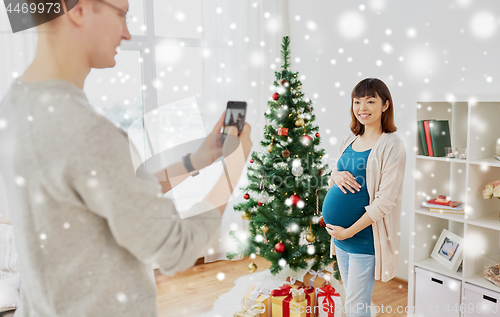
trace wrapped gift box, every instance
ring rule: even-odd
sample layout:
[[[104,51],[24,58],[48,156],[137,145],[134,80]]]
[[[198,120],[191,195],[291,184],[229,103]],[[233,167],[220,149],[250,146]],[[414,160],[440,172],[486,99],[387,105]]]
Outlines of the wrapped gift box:
[[[317,289],[317,288],[321,288],[325,286],[330,283],[332,277],[330,273],[326,271],[322,270],[317,271],[311,270],[307,273],[306,273],[303,279],[305,287],[306,286],[311,286]]]
[[[310,287],[295,288],[291,285],[284,285],[277,289],[276,289],[271,292],[272,298],[272,317],[314,317],[315,297],[314,288]]]
[[[331,285],[327,285],[322,288],[316,289],[316,297],[318,306],[316,312],[318,317],[334,317],[341,316],[342,305],[342,301],[339,293]]]
[[[282,284],[286,285],[287,284],[292,286],[292,287],[297,289],[304,286],[304,284],[303,282],[298,280],[295,278],[291,277],[287,277],[284,283]]]
[[[241,303],[242,305],[241,309],[234,313],[233,317],[262,317],[265,311],[265,305],[261,303],[257,303],[252,305],[247,304],[243,298]]]
[[[265,306],[265,312],[261,315],[264,317],[271,317],[271,309],[272,305],[271,298],[271,291],[257,285],[253,285],[247,292],[243,299],[246,306],[251,306],[260,303]]]

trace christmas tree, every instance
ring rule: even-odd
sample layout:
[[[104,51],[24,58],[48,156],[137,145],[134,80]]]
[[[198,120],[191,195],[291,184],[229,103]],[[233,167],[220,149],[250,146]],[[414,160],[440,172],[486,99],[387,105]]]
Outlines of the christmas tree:
[[[268,104],[269,108],[265,113],[266,123],[264,130],[264,137],[260,144],[266,149],[262,153],[252,152],[248,174],[249,184],[242,188],[246,202],[234,205],[234,210],[242,212],[242,218],[249,221],[250,238],[244,240],[240,239],[233,232],[229,233],[237,242],[237,251],[226,254],[230,260],[238,254],[253,257],[257,254],[271,262],[270,272],[277,274],[286,266],[295,271],[308,268],[308,261],[313,261],[311,269],[318,270],[336,262],[336,258],[330,258],[330,245],[331,237],[326,230],[321,217],[322,202],[328,190],[327,182],[332,172],[326,172],[328,165],[321,163],[325,150],[318,148],[320,141],[319,127],[313,124],[316,118],[313,112],[312,101],[305,99],[301,89],[302,84],[298,74],[290,71],[290,38],[284,36],[282,46],[282,70],[275,73],[276,79],[274,83],[276,90]],[[256,270],[256,265],[252,262],[248,268],[252,271]],[[338,270],[334,270],[334,278],[339,279]]]

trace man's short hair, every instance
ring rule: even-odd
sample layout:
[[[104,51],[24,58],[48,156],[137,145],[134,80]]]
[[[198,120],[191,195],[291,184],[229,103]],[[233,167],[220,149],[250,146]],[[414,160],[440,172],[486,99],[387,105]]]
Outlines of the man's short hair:
[[[32,18],[35,26],[51,21],[63,15],[64,11],[62,3],[62,0],[26,0]],[[77,4],[79,0],[64,0],[68,12],[70,10]]]

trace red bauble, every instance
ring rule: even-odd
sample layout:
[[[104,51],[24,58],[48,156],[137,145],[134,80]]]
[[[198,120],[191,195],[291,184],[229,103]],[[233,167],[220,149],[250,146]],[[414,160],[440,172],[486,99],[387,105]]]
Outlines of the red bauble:
[[[292,205],[295,205],[293,206],[297,205],[297,203],[301,200],[300,196],[299,196],[295,194],[291,196],[290,195],[290,199],[292,203]]]
[[[255,161],[252,159],[251,158],[250,163],[253,163]]]
[[[260,206],[262,206],[264,204],[259,201],[258,204]]]
[[[316,137],[320,137],[320,133],[316,133],[315,135]]]
[[[285,249],[285,244],[281,242],[280,242],[275,245],[275,251],[279,253],[284,253],[286,248]]]
[[[243,196],[243,198],[248,200],[250,197],[251,196],[247,193],[246,192]]]
[[[321,217],[318,222],[321,227],[326,228],[326,224],[323,218],[324,217]]]
[[[276,100],[274,101],[278,100],[278,99],[280,95],[276,92],[272,95],[273,100]]]

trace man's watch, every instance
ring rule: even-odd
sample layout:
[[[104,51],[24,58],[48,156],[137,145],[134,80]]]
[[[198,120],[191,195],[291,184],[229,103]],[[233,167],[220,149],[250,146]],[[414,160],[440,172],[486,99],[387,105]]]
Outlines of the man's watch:
[[[195,170],[191,162],[190,155],[192,154],[190,153],[182,157],[182,161],[183,161],[185,167],[191,176],[197,176],[199,173],[199,171]]]

